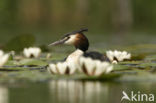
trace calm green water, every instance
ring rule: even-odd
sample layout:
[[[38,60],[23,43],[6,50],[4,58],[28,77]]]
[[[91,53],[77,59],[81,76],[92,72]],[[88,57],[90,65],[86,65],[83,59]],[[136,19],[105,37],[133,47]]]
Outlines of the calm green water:
[[[11,87],[0,86],[0,103],[120,103],[122,96],[122,91],[125,91],[128,95],[132,91],[136,92],[137,94],[139,90],[141,94],[142,93],[146,93],[149,94],[151,93],[155,95],[156,95],[156,88],[155,90],[156,83],[146,82],[138,82],[140,83],[134,82],[128,82],[120,83],[110,82],[88,81],[84,81],[64,80],[60,80],[58,81],[54,80],[47,83],[34,83],[18,85]],[[125,103],[129,103],[126,101],[122,102]],[[143,102],[141,103],[145,103],[147,102]],[[155,102],[151,102],[149,103],[153,103]]]

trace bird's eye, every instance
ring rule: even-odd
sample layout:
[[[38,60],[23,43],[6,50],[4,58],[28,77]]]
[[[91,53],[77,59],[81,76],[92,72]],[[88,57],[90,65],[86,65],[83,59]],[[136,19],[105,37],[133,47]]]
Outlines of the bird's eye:
[[[67,37],[65,39],[67,40],[71,37]]]

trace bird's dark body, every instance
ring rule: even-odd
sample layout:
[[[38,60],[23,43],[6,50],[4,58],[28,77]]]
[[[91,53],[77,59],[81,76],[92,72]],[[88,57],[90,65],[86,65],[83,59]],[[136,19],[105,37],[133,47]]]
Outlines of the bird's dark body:
[[[89,51],[87,52],[86,52],[82,55],[85,57],[89,57],[93,59],[93,60],[97,60],[110,62],[108,58],[104,55],[98,52],[94,51]]]

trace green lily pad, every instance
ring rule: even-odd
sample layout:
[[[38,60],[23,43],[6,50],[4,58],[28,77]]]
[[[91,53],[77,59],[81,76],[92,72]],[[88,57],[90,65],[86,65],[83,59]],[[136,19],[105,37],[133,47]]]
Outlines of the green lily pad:
[[[145,60],[148,61],[156,61],[156,55],[150,55],[146,57]]]
[[[48,65],[48,63],[39,59],[24,59],[18,62],[19,65],[31,65],[44,66]]]
[[[108,80],[106,81],[116,79],[122,75],[120,74],[113,73],[105,74],[104,74],[100,76],[89,76],[82,73],[78,73],[80,74],[66,75],[51,75],[52,79],[56,80],[61,79],[77,80]]]
[[[123,65],[116,64],[115,66],[114,64],[114,70],[112,71],[119,71],[126,70],[130,69],[130,67]]]
[[[148,62],[149,63],[144,63],[140,64],[140,66],[147,67],[156,67],[156,63],[152,63]]]

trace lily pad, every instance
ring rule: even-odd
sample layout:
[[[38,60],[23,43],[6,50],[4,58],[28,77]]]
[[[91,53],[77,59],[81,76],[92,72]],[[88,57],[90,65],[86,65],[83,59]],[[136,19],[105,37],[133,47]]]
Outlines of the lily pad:
[[[117,64],[115,65],[114,66],[114,70],[112,71],[116,71],[129,70],[130,68],[130,67],[123,65]]]
[[[19,65],[31,65],[44,66],[48,65],[48,63],[39,59],[24,59],[18,62]]]
[[[102,80],[103,81],[116,79],[122,75],[120,74],[112,73],[108,74],[104,74],[100,76],[89,76],[82,73],[78,73],[80,74],[66,75],[52,75],[52,78],[55,80],[62,79],[77,80],[92,80],[90,81],[95,80]]]

